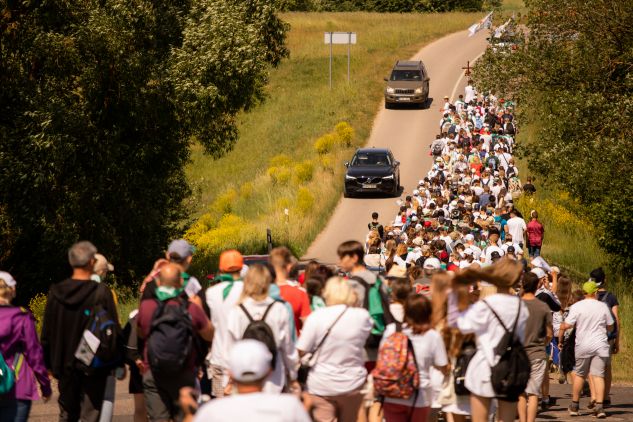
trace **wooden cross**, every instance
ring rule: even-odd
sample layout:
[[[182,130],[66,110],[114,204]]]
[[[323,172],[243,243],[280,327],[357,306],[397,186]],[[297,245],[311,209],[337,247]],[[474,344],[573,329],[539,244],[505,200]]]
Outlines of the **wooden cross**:
[[[471,62],[467,61],[467,66],[461,68],[466,71],[464,73],[466,77],[470,76],[471,72],[471,70],[470,63]]]

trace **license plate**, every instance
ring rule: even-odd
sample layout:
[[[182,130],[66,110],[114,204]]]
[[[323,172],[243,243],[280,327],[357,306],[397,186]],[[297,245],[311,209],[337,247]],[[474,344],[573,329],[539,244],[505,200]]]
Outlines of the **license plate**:
[[[409,101],[412,99],[408,97],[399,97],[398,100],[401,101]]]
[[[364,184],[363,183],[362,188],[367,189],[373,189],[377,188],[377,185],[375,184]]]

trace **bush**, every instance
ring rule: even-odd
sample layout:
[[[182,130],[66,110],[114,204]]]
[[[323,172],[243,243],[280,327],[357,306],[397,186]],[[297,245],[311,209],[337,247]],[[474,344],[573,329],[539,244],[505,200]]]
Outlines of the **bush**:
[[[303,187],[298,190],[296,205],[297,209],[300,214],[307,214],[312,208],[314,204],[314,197],[308,188]]]
[[[318,154],[326,154],[330,152],[333,148],[336,143],[336,139],[335,135],[329,133],[322,136],[315,141],[314,147]]]
[[[291,173],[289,169],[285,167],[268,167],[267,173],[271,180],[274,185],[286,185],[289,181],[291,177]]]
[[[277,200],[275,204],[276,208],[277,209],[282,211],[290,207],[290,203],[291,203],[290,199],[286,197],[282,197]]]
[[[216,198],[212,205],[212,210],[222,215],[232,213],[234,202],[237,200],[238,194],[236,190],[232,188],[230,188]]]
[[[334,169],[333,160],[332,156],[329,154],[325,155],[321,155],[319,158],[319,164],[323,169],[324,170],[330,173],[334,173]]]
[[[354,129],[346,122],[339,122],[335,127],[334,131],[337,137],[338,145],[345,147],[350,147],[352,146],[355,133]]]
[[[41,332],[41,328],[43,320],[45,310],[47,302],[47,297],[44,293],[39,293],[30,299],[28,307],[33,314],[35,319],[38,336]]]
[[[288,156],[284,154],[281,154],[271,158],[269,163],[270,167],[288,167],[292,164],[292,160]]]
[[[313,164],[310,160],[306,160],[294,166],[294,176],[298,183],[304,183],[308,182],[313,179],[314,168]]]

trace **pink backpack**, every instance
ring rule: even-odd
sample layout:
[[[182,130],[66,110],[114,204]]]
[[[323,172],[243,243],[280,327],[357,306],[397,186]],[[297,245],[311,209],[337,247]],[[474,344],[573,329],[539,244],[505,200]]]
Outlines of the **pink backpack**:
[[[389,336],[380,347],[376,367],[372,372],[374,388],[376,395],[392,398],[408,399],[413,395],[417,396],[420,383],[418,367],[411,341],[406,334],[402,333],[402,327],[400,323],[396,323],[396,332]]]

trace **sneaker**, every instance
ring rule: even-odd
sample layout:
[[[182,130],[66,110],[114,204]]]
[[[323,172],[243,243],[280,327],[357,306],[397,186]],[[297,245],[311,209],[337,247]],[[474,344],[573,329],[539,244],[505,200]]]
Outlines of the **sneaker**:
[[[596,407],[596,402],[595,400],[591,400],[591,401],[587,407],[587,409],[592,410]]]
[[[594,417],[599,418],[599,419],[606,418],[606,414],[603,408],[601,407],[596,407],[596,408],[594,411]]]
[[[579,410],[579,406],[572,403],[568,408],[569,415],[572,416],[578,416],[580,415]]]

